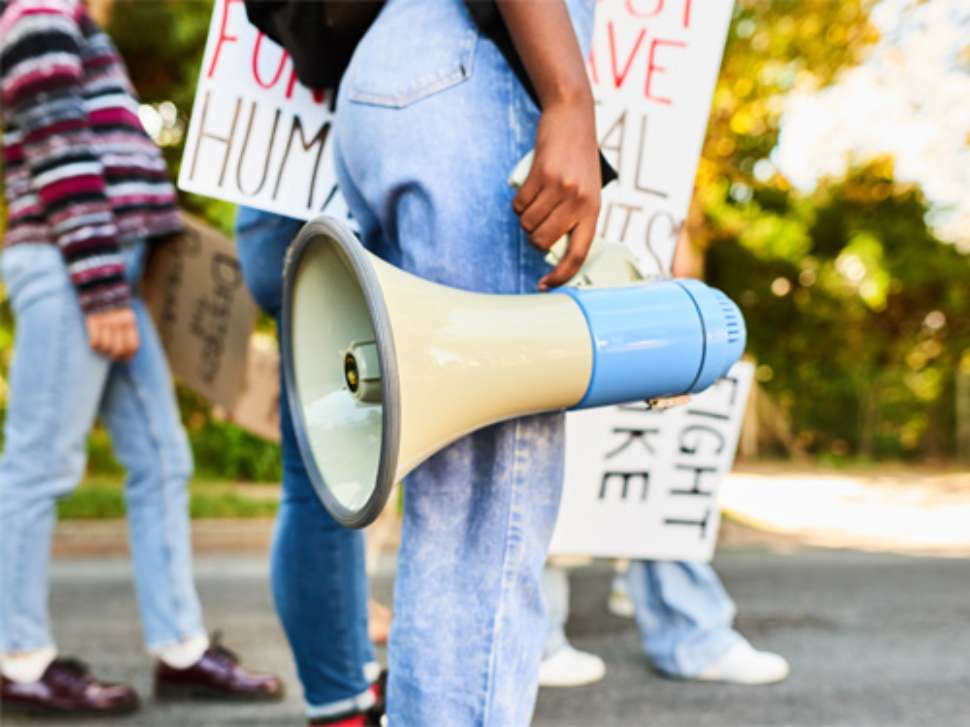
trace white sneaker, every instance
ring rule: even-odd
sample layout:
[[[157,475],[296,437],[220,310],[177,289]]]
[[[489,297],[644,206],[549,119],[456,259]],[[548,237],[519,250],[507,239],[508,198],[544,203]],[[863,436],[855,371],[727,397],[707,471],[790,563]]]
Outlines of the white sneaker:
[[[769,652],[755,650],[746,640],[735,645],[721,658],[693,678],[700,681],[713,681],[744,685],[762,685],[776,683],[784,680],[789,674],[789,664],[782,656]]]
[[[615,616],[623,618],[633,618],[635,614],[635,607],[629,593],[626,578],[621,575],[617,575],[613,578],[610,594],[608,598],[607,607],[608,612]]]
[[[591,684],[601,680],[605,677],[606,667],[604,661],[596,655],[580,651],[570,645],[566,645],[541,662],[539,673],[539,685],[543,687],[573,687]]]

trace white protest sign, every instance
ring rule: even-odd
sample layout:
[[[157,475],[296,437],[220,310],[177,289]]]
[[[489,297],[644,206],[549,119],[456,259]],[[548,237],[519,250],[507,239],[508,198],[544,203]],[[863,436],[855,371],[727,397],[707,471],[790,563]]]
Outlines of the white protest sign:
[[[712,558],[719,524],[718,488],[733,462],[741,421],[753,376],[753,365],[739,361],[727,376],[684,406],[653,412],[643,404],[598,409],[567,415],[566,474],[560,512],[551,546],[552,554],[704,561]]]
[[[215,3],[181,165],[179,187],[185,190],[306,220],[323,212],[346,218],[346,205],[336,186],[332,157],[333,147],[329,140],[333,117],[330,94],[312,93],[297,81],[292,62],[286,52],[249,23],[242,0],[219,0]]]
[[[588,67],[597,103],[597,123],[602,151],[619,173],[619,180],[605,190],[598,234],[605,239],[624,242],[632,249],[644,273],[655,274],[669,272],[679,231],[688,211],[711,104],[733,6],[732,0],[606,0],[599,2]]]
[[[732,0],[607,0],[599,2],[588,67],[597,102],[597,119],[601,148],[619,173],[619,180],[604,191],[599,236],[627,244],[645,274],[669,274],[679,233],[688,209],[733,5]],[[732,465],[752,376],[752,366],[739,362],[727,378],[691,401],[690,406],[650,413],[643,404],[569,413],[566,428],[566,476],[560,514],[550,550],[554,554],[708,561],[713,554],[719,522],[717,488]]]

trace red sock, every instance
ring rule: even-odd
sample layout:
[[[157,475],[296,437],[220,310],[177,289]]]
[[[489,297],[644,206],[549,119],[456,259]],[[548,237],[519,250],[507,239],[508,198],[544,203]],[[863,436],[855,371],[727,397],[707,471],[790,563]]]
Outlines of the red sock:
[[[365,715],[359,714],[353,716],[340,719],[334,722],[327,722],[323,723],[319,722],[311,722],[309,727],[366,727],[366,720]]]

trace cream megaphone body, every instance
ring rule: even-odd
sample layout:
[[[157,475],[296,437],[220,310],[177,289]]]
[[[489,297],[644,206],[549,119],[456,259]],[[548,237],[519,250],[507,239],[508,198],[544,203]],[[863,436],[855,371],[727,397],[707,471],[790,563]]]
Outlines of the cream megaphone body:
[[[344,525],[360,528],[373,520],[384,506],[392,485],[441,448],[477,429],[506,419],[542,412],[619,403],[701,391],[727,372],[744,350],[744,325],[739,310],[723,294],[696,281],[641,282],[613,289],[566,289],[527,295],[497,295],[466,292],[427,281],[396,268],[366,251],[348,227],[333,218],[321,217],[305,225],[291,248],[286,265],[281,337],[289,403],[300,449],[311,479],[326,508]]]

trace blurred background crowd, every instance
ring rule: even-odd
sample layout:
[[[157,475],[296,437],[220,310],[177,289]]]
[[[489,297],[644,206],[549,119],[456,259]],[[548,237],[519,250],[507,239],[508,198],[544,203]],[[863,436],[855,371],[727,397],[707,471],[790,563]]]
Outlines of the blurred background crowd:
[[[865,467],[903,460],[947,466],[970,456],[970,106],[970,6],[962,0],[907,1],[903,0],[737,0],[715,95],[688,228],[696,272],[740,302],[749,326],[748,352],[757,365],[755,398],[742,441],[741,457],[778,458]],[[141,120],[177,172],[212,4],[195,0],[90,1],[94,14],[105,24],[127,61],[142,100]],[[278,448],[223,420],[202,399],[183,389],[179,398],[201,481],[278,482],[280,461]],[[89,482],[61,505],[63,514],[90,517],[117,515],[123,507],[118,474],[104,431],[92,438]],[[275,507],[273,499],[195,487],[194,515],[267,515]],[[181,204],[230,233],[235,207],[186,194]],[[0,418],[4,413],[5,379],[12,348],[12,318],[0,290]]]

